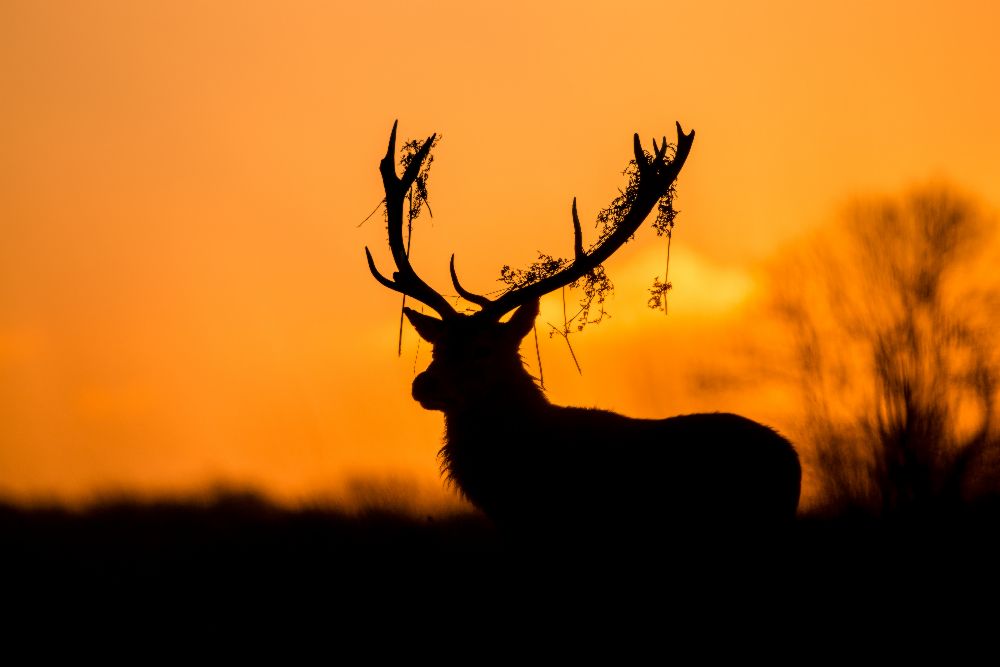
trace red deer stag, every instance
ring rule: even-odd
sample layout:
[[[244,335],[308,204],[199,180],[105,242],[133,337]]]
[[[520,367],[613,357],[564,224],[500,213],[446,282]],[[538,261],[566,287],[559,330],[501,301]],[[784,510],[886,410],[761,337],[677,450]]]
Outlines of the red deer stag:
[[[426,409],[444,411],[447,435],[440,453],[443,470],[465,496],[503,529],[543,531],[579,530],[598,535],[616,531],[648,531],[656,525],[695,529],[782,523],[794,517],[800,494],[801,467],[793,445],[770,428],[732,413],[693,414],[657,420],[631,418],[604,410],[552,405],[524,366],[518,350],[522,339],[532,330],[541,297],[588,275],[633,235],[680,172],[693,143],[694,133],[685,134],[678,122],[675,154],[668,160],[666,139],[648,158],[635,134],[634,151],[639,180],[636,198],[615,229],[595,247],[585,253],[574,199],[575,258],[558,272],[491,299],[468,291],[459,283],[452,255],[451,276],[457,292],[480,309],[471,315],[462,314],[414,272],[406,252],[402,231],[404,198],[429,151],[435,135],[424,141],[400,179],[395,170],[396,124],[379,167],[384,185],[390,250],[397,269],[389,280],[378,271],[367,247],[368,266],[379,283],[431,307],[440,319],[408,309],[404,312],[421,337],[433,345],[433,362],[413,381],[412,396]],[[500,318],[514,310],[506,323]]]

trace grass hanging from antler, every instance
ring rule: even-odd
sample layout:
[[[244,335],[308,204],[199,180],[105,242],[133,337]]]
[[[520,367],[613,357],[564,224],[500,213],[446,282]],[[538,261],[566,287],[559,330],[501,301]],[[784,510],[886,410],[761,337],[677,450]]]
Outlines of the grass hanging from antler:
[[[558,334],[564,339],[579,374],[582,375],[582,370],[571,344],[569,337],[572,332],[569,325],[573,318],[567,318],[566,303],[566,286],[561,289],[563,309],[563,327],[560,329],[550,324],[551,329],[550,336]],[[578,329],[582,330],[582,326]]]
[[[539,385],[542,390],[545,390],[544,377],[540,353],[540,349],[537,330],[537,321],[533,326],[534,341],[536,350],[536,354],[539,376]]]
[[[668,314],[667,292],[672,288],[669,278],[670,254],[673,229],[678,212],[673,206],[673,199],[675,192],[675,184],[672,183],[668,189],[667,194],[658,202],[657,211],[657,217],[653,224],[654,228],[660,236],[666,236],[667,240],[666,256],[664,278],[662,283],[656,275],[652,286],[649,290],[651,296],[647,304],[651,309],[662,310],[664,314]]]

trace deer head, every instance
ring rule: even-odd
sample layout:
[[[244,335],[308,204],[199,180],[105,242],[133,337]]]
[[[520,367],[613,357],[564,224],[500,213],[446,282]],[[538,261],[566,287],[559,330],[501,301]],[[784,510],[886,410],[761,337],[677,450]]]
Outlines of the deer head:
[[[439,319],[405,308],[404,312],[419,334],[434,346],[434,359],[428,369],[413,382],[413,396],[424,408],[443,410],[479,403],[486,397],[495,398],[506,390],[508,395],[525,397],[528,401],[542,396],[536,388],[534,396],[526,387],[526,382],[535,386],[525,371],[518,355],[519,342],[531,331],[539,310],[539,299],[590,274],[632,237],[677,177],[687,158],[694,139],[694,132],[686,133],[676,123],[677,143],[673,159],[667,159],[668,144],[664,136],[660,145],[653,139],[654,152],[651,158],[643,151],[638,134],[634,134],[633,147],[638,173],[638,188],[630,206],[615,228],[590,250],[585,252],[575,198],[571,210],[574,233],[574,258],[559,270],[535,282],[511,289],[494,299],[466,290],[458,278],[453,254],[450,263],[451,278],[457,294],[480,309],[472,314],[460,313],[441,295],[420,278],[410,265],[403,236],[404,197],[416,178],[435,138],[432,134],[418,150],[401,177],[396,174],[395,142],[398,122],[393,124],[385,157],[379,163],[384,187],[390,249],[396,268],[390,280],[377,270],[370,251],[365,247],[368,264],[373,276],[383,285],[423,303],[435,311]],[[513,314],[507,323],[500,320],[511,310]]]
[[[539,399],[540,395],[531,378],[524,370],[518,352],[521,341],[532,329],[539,310],[539,301],[535,300],[516,309],[509,321],[500,322],[469,316],[462,316],[453,320],[441,320],[406,308],[404,312],[420,336],[433,345],[433,359],[427,370],[415,378],[412,389],[413,396],[425,409],[450,410],[474,409],[488,401],[496,403],[498,397],[504,397],[504,404],[516,399]]]

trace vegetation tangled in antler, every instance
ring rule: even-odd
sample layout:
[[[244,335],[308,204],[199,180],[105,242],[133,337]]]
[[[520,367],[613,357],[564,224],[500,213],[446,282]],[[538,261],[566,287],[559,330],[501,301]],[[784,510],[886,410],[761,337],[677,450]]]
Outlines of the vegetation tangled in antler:
[[[599,323],[606,313],[602,307],[606,297],[613,292],[614,287],[603,266],[599,265],[586,275],[572,282],[567,286],[573,289],[582,287],[583,293],[580,303],[580,310],[563,324],[567,330],[571,322],[577,321],[576,327],[579,332],[589,323]],[[513,269],[507,264],[502,267],[500,281],[506,284],[511,290],[535,283],[562,270],[570,264],[571,260],[564,258],[556,258],[539,252],[539,259],[525,270]],[[590,319],[590,311],[595,299],[600,309],[596,319]]]
[[[437,147],[442,135],[435,136],[408,193],[409,205],[408,217],[410,224],[419,216],[422,206],[426,204],[431,215],[433,217],[429,204],[427,184],[431,167],[434,161],[433,149]],[[402,145],[399,159],[400,167],[405,171],[418,154],[423,144],[415,140],[407,140]]]
[[[576,331],[582,331],[586,325],[599,323],[607,313],[602,305],[615,288],[602,263],[601,263],[583,276],[567,285],[572,289],[583,289],[578,312],[565,320],[562,332],[554,328],[552,333],[559,333],[564,336],[570,332],[570,323],[575,323]],[[636,160],[632,159],[622,174],[628,177],[628,184],[611,203],[597,214],[595,227],[599,229],[598,240],[587,249],[588,254],[604,242],[618,227],[634,206],[639,191],[640,173]],[[572,263],[572,259],[556,257],[539,252],[538,260],[525,269],[515,269],[508,265],[502,266],[500,280],[510,290],[518,289],[538,282],[563,270]],[[669,267],[669,245],[678,211],[674,207],[675,181],[672,181],[658,200],[656,208],[657,214],[652,226],[658,236],[666,236],[668,241],[667,262]],[[662,283],[658,275],[654,279],[648,306],[653,309],[666,309],[666,294],[672,287],[665,273]],[[675,148],[671,143],[668,150],[670,160],[674,158]],[[654,156],[644,149],[643,153],[647,161],[652,161]],[[591,320],[590,312],[596,306],[598,310],[597,316]]]

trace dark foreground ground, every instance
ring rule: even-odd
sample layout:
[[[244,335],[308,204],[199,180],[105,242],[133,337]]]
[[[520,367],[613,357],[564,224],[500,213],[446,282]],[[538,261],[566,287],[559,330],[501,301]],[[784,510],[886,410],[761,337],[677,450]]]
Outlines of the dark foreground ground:
[[[996,582],[1000,576],[1000,512],[988,506],[938,516],[895,520],[801,517],[794,524],[774,533],[715,534],[710,526],[696,535],[672,535],[663,527],[651,526],[640,544],[605,543],[596,536],[582,536],[570,543],[510,539],[498,533],[484,517],[471,511],[431,517],[380,508],[346,511],[330,506],[287,510],[251,494],[229,493],[198,501],[111,501],[78,511],[57,506],[29,508],[0,504],[0,575],[5,593],[49,606],[78,605],[126,597],[126,610],[173,604],[221,613],[232,608],[315,608],[377,618],[405,610],[433,623],[443,607],[471,617],[484,608],[547,617],[622,613],[622,609],[683,609],[701,619],[737,608],[761,613],[807,614],[812,605],[850,609],[873,618],[902,613],[946,615],[973,605],[1000,608]]]

